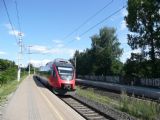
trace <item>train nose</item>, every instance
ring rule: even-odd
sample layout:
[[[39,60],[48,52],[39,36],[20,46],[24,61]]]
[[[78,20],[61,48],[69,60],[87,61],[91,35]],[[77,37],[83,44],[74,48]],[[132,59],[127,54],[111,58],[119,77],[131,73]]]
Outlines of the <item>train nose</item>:
[[[71,89],[71,85],[69,84],[62,84],[62,88],[65,89],[70,90]]]

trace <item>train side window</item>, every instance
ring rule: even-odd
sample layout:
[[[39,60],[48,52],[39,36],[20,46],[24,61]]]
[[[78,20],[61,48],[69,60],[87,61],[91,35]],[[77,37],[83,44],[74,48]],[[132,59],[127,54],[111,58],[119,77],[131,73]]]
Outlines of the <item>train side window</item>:
[[[56,77],[56,74],[54,69],[53,68],[52,73],[53,77]]]

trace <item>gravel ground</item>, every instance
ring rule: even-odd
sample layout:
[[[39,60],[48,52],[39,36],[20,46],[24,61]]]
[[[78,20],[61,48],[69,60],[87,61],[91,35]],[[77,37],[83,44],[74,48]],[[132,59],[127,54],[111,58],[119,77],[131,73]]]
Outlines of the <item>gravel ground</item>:
[[[0,120],[4,119],[3,118],[4,111],[7,105],[6,102],[2,102],[0,105]]]
[[[108,116],[112,117],[113,119],[120,120],[136,120],[138,119],[125,113],[117,110],[109,106],[105,106],[97,102],[90,100],[89,100],[84,97],[80,96],[76,94],[77,95],[73,96],[74,98],[86,104],[99,111],[107,115]]]
[[[5,112],[5,110],[10,100],[15,92],[11,93],[11,94],[7,96],[6,100],[0,103],[0,120],[3,120],[3,116]]]

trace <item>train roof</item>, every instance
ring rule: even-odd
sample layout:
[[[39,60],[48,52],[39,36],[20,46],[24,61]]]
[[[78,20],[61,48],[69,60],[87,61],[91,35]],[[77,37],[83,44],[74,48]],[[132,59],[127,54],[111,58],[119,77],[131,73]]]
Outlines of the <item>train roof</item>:
[[[65,59],[61,59],[60,58],[56,59],[53,61],[46,64],[50,66],[54,64],[57,66],[69,67],[73,67],[74,66],[70,63],[71,62]]]

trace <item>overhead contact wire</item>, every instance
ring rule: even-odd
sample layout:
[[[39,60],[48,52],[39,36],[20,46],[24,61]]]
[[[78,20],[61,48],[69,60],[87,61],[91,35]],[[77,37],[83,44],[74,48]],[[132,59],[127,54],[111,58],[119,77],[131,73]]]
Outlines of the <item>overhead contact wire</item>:
[[[102,20],[88,29],[84,32],[79,35],[79,37],[81,37],[87,33],[91,30],[98,26],[99,25],[107,20],[113,16],[118,13],[128,5],[125,5],[113,13]],[[74,41],[76,40],[72,40],[67,43],[70,43]]]
[[[73,31],[63,38],[64,39],[68,38],[70,36],[81,28],[86,24],[92,19],[96,16],[106,8],[114,1],[112,0],[102,8],[95,13],[95,14],[91,16],[78,27],[75,29]]]
[[[14,28],[11,20],[10,17],[7,6],[6,5],[5,0],[2,0],[6,11],[9,22],[11,26],[11,28],[14,34],[14,37],[18,45],[18,40],[16,36]]]

